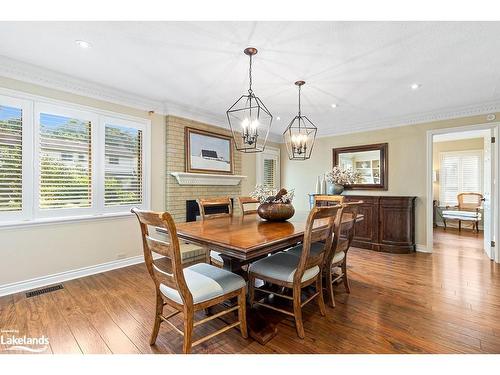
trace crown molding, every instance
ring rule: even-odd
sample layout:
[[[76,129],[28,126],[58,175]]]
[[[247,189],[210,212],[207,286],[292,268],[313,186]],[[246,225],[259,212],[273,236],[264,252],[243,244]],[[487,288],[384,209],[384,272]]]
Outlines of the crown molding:
[[[164,102],[146,98],[127,92],[77,78],[4,56],[0,56],[0,75],[9,78],[75,94],[146,111],[154,111],[159,114],[176,116],[206,123],[229,130],[224,116],[208,111],[179,103],[168,101]],[[363,123],[354,124],[347,129],[325,132],[318,135],[319,138],[392,128],[472,116],[483,115],[500,112],[500,100],[467,106],[439,109],[439,110],[405,116],[395,117]],[[281,133],[274,133],[270,131],[268,140],[278,143],[283,143]]]
[[[489,102],[460,107],[451,107],[427,112],[420,114],[412,114],[407,116],[403,116],[366,123],[361,123],[354,125],[347,130],[328,132],[320,134],[317,138],[324,138],[334,136],[371,131],[422,124],[454,119],[484,115],[500,112],[500,101],[496,100]],[[485,117],[484,122],[489,122]]]
[[[142,110],[149,111],[153,110],[157,113],[164,114],[165,105],[160,101],[149,99],[127,92],[119,90],[99,84],[76,78],[44,68],[9,58],[5,56],[0,56],[0,75],[9,78],[75,94]]]

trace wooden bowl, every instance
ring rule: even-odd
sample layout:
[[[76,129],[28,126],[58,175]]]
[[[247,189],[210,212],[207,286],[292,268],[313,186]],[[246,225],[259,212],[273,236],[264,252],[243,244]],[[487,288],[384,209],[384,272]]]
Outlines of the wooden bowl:
[[[291,218],[294,214],[295,210],[292,204],[288,203],[287,204],[283,203],[263,203],[258,207],[257,212],[259,216],[263,219],[270,221],[285,221]]]

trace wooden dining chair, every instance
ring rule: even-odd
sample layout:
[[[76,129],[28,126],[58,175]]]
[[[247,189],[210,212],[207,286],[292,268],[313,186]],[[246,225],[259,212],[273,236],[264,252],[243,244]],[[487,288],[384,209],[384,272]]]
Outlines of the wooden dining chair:
[[[256,261],[250,265],[248,271],[249,301],[251,306],[255,304],[275,310],[294,317],[296,325],[297,335],[301,338],[305,337],[302,319],[302,307],[317,297],[321,315],[326,315],[322,286],[322,267],[324,260],[324,256],[331,249],[334,223],[339,220],[339,213],[342,209],[342,205],[327,207],[314,207],[309,214],[306,224],[303,245],[299,256],[285,252],[280,252]],[[255,301],[255,290],[293,301],[293,311],[289,311],[264,302],[265,298]],[[272,290],[264,289],[271,284],[292,290],[292,296]],[[315,283],[315,292],[302,301],[302,289]],[[255,287],[256,278],[267,283],[260,287]],[[319,228],[313,228],[319,219],[325,219]],[[320,246],[312,246],[318,242]]]
[[[358,214],[359,207],[363,202],[360,201],[356,202],[343,203],[342,219],[341,220],[342,224],[337,228],[330,252],[325,256],[325,260],[323,268],[323,272],[325,280],[325,284],[329,297],[331,307],[335,307],[335,301],[334,297],[333,286],[338,280],[342,280],[347,293],[350,293],[350,286],[347,273],[347,254],[355,234],[355,226]],[[340,274],[335,274],[336,269],[340,269]]]
[[[261,202],[259,200],[251,197],[245,197],[247,196],[243,197],[239,197],[237,198],[242,215],[253,214],[257,213],[257,209],[255,205],[253,209],[247,209],[246,210],[245,205],[253,204],[252,205],[258,204]]]
[[[218,197],[220,198],[197,199],[197,201],[199,208],[201,220],[206,220],[223,217],[231,217],[233,213],[231,198],[227,197]],[[223,267],[223,260],[219,253],[215,251],[206,248],[206,255],[207,263],[214,265],[221,268]],[[223,213],[207,213],[207,208],[211,207],[226,207],[227,212]]]
[[[344,201],[345,197],[341,195],[315,195],[314,197],[313,206],[328,206],[342,204]]]
[[[135,208],[131,210],[138,218],[141,230],[145,263],[148,271],[156,286],[156,308],[154,325],[149,345],[154,345],[159,332],[160,324],[165,321],[177,332],[183,336],[183,353],[189,353],[192,347],[201,343],[234,327],[240,326],[241,336],[247,338],[246,312],[246,281],[240,276],[205,263],[199,263],[183,269],[181,262],[181,254],[175,224],[171,216],[167,211],[163,213],[142,211]],[[222,328],[193,342],[193,329],[199,325],[226,314],[238,309],[238,321]],[[239,301],[237,305],[195,322],[194,313],[211,307],[236,296]],[[168,242],[153,238],[149,233],[149,226],[163,228],[168,235],[170,241]],[[180,313],[183,313],[183,332],[168,320]],[[153,253],[163,256],[169,265],[162,268],[163,263],[153,259]],[[163,315],[163,311],[165,304],[176,310],[167,316]]]

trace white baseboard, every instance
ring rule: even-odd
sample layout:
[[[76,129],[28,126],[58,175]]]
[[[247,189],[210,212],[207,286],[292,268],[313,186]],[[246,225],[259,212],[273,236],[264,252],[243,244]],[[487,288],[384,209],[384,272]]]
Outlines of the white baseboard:
[[[0,285],[0,297],[3,296],[55,284],[70,280],[121,268],[144,262],[144,255],[139,255],[133,257],[117,260],[96,265],[45,276],[8,284]]]
[[[416,247],[416,251],[419,252],[428,253],[432,253],[432,252],[428,250],[426,246],[424,245],[417,244]]]

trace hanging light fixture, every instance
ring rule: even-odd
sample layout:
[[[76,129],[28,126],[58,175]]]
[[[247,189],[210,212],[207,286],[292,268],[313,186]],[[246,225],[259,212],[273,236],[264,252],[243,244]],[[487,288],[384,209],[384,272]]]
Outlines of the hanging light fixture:
[[[236,147],[238,151],[249,153],[264,151],[273,117],[261,100],[254,93],[252,89],[252,57],[257,54],[257,48],[248,47],[243,51],[249,58],[249,86],[248,93],[241,96],[226,112],[228,120]]]
[[[294,117],[286,129],[283,134],[284,141],[286,145],[288,154],[290,160],[305,160],[310,158],[316,135],[317,127],[305,116],[301,115],[301,88],[305,83],[305,81],[298,81],[294,83],[299,87],[298,115]]]

